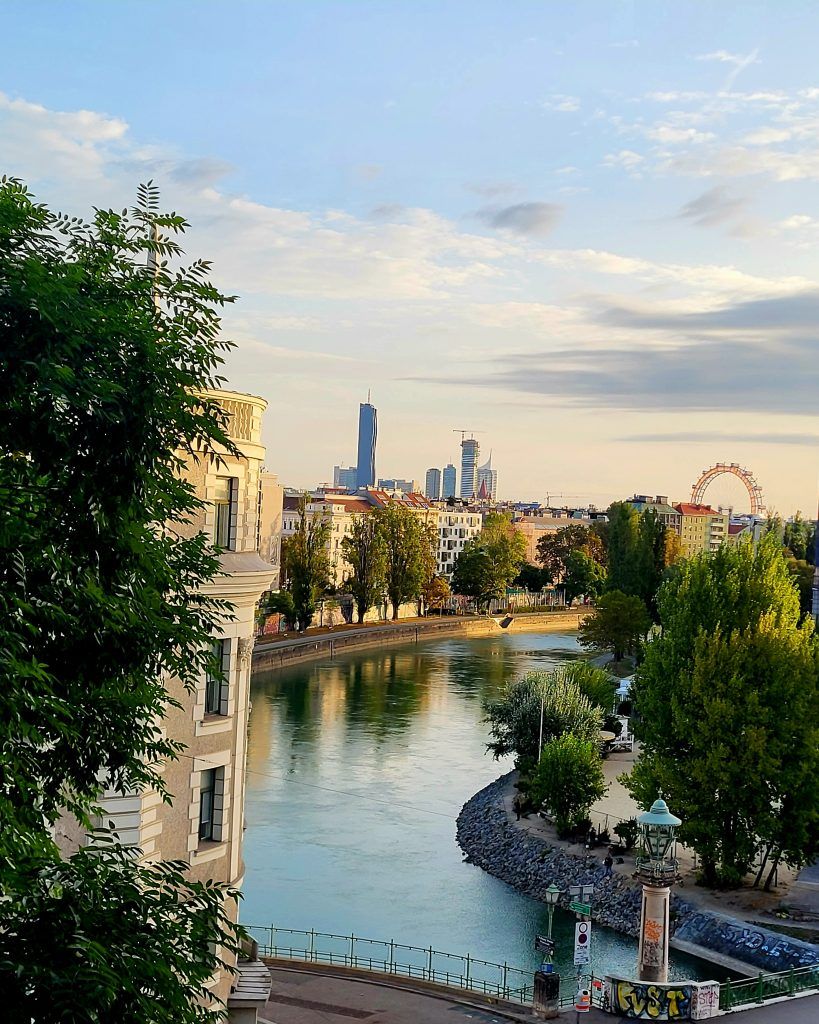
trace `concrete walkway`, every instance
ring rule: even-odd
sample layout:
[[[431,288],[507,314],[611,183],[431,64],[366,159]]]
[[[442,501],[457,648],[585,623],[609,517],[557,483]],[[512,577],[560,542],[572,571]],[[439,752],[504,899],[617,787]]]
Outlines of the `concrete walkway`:
[[[511,1014],[488,1007],[461,1001],[456,997],[441,997],[391,986],[387,981],[376,983],[329,974],[272,968],[272,996],[259,1014],[261,1024],[342,1024],[346,1021],[366,1021],[370,1024],[464,1024],[468,1021],[478,1024],[503,1024],[511,1020],[527,1024],[538,1019],[530,1012]],[[725,1015],[739,1024],[816,1024],[819,1020],[819,995],[786,1000]],[[594,1010],[579,1017],[583,1024],[619,1024],[628,1020]],[[560,1021],[574,1023],[575,1011],[566,1010],[560,1016]]]

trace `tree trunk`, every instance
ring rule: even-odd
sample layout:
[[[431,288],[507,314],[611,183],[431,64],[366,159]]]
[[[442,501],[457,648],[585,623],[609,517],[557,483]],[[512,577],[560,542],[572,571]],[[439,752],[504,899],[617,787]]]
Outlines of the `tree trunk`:
[[[398,620],[399,614],[399,605],[397,602],[393,602],[393,607],[392,620],[394,621]]]
[[[762,878],[767,861],[773,844],[768,843],[759,869],[753,883],[753,888],[757,888]]]
[[[366,611],[362,606],[358,606],[357,611],[357,618],[358,624],[363,624],[364,620],[365,612]]]
[[[777,851],[773,859],[773,862],[764,886],[764,891],[769,892],[772,885],[774,876],[777,870],[781,855],[781,851]]]

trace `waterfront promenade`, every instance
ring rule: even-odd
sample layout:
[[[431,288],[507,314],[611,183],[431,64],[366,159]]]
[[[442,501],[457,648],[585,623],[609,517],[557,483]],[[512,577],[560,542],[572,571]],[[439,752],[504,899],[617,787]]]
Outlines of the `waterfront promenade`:
[[[533,1022],[539,1019],[530,1011],[515,1012],[474,1001],[461,1001],[458,995],[432,994],[403,986],[397,987],[381,979],[372,982],[349,978],[312,969],[308,972],[277,967],[272,969],[272,990],[267,1004],[259,1013],[260,1024],[341,1024],[345,1021],[367,1021],[371,1024],[461,1024],[468,1021],[478,1024],[499,1024],[506,1021]],[[740,1024],[809,1024],[819,1020],[819,994],[780,1001],[727,1014],[728,1019],[737,1019]],[[614,1024],[628,1020],[596,1009],[580,1016],[584,1024]],[[565,1022],[575,1022],[575,1011],[568,1009],[562,1012],[559,1019]]]

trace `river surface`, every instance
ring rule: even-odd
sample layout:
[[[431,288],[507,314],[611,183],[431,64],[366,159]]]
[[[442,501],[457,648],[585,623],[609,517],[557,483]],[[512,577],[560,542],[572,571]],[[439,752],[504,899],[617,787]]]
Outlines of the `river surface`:
[[[369,650],[253,675],[246,802],[245,878],[242,920],[247,924],[358,935],[442,950],[529,969],[538,965],[534,937],[547,931],[545,905],[519,893],[464,860],[455,840],[455,822],[461,807],[472,795],[512,767],[511,759],[496,761],[487,753],[483,703],[529,669],[549,669],[580,654],[575,635],[551,633],[437,640]],[[610,930],[594,926],[593,965],[598,973],[635,970],[636,943]],[[572,973],[574,916],[559,910],[555,916],[556,964],[561,973]],[[672,977],[713,977],[713,969],[694,959],[672,953]]]

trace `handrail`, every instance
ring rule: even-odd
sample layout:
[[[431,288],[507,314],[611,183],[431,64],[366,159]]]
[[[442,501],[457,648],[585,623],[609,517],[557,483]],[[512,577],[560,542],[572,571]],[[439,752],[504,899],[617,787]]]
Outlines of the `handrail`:
[[[727,1010],[743,1004],[754,1003],[762,1003],[766,1000],[786,996],[792,996],[799,992],[819,987],[819,964],[793,968],[786,971],[766,974],[760,972],[757,977],[737,981],[729,980],[720,985],[720,1009]]]
[[[448,953],[430,947],[419,947],[390,940],[380,940],[359,936],[262,926],[248,925],[246,929],[258,943],[260,956],[362,968],[372,971],[434,982],[446,986],[474,991],[526,1005],[531,1004],[533,993],[533,972],[505,964],[501,964],[466,955]]]

